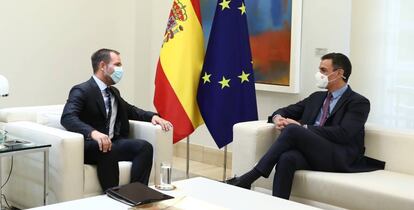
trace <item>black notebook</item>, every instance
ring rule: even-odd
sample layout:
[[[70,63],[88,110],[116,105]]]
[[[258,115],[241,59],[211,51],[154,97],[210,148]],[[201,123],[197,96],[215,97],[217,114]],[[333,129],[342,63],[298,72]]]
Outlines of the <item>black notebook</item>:
[[[149,187],[143,184],[138,182],[131,183],[121,186],[111,188],[106,191],[107,195],[112,198],[119,201],[131,206],[135,206],[148,203],[169,199],[174,198],[174,197],[164,194]]]

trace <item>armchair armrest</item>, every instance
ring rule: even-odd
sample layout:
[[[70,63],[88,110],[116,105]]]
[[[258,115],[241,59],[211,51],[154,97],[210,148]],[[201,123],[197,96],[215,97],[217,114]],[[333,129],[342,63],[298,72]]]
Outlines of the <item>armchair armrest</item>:
[[[269,123],[265,121],[252,121],[248,122],[244,122],[235,124],[233,128],[233,150],[232,157],[233,173],[236,175],[241,175],[251,169],[258,161],[264,154],[276,139],[280,132],[275,129],[273,124]]]
[[[82,198],[83,192],[83,169],[84,165],[83,160],[83,148],[84,140],[81,134],[70,132],[63,130],[54,128],[31,122],[20,121],[5,124],[5,128],[11,135],[41,144],[51,144],[49,155],[49,203],[53,203]],[[42,194],[38,191],[43,188],[42,172],[43,168],[43,156],[38,154],[23,155],[19,162],[16,158],[12,177],[15,182],[10,184],[8,190],[10,194],[8,198],[22,206],[28,207],[39,206],[42,200]],[[27,193],[31,196],[21,196]]]
[[[136,121],[130,120],[130,137],[133,138],[145,140],[152,144],[154,151],[154,162],[153,166],[154,178],[154,183],[159,184],[160,177],[159,176],[160,164],[163,162],[172,162],[173,150],[173,136],[172,138],[173,131],[171,130],[167,132],[163,131],[159,125],[153,125],[152,123],[140,121]]]

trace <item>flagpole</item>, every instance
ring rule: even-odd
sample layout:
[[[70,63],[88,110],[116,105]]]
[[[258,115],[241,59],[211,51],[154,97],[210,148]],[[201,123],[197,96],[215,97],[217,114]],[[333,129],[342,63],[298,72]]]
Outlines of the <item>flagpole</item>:
[[[186,159],[186,178],[189,179],[189,167],[190,151],[190,138],[188,135],[187,140],[187,144]]]
[[[227,144],[224,148],[224,165],[223,178],[223,182],[227,181],[226,180],[226,176],[227,164]]]

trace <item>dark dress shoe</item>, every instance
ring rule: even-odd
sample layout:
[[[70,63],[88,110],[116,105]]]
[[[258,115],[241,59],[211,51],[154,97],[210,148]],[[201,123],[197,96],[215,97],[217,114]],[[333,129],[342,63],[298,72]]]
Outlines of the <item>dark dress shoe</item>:
[[[239,177],[233,177],[233,178],[226,180],[225,183],[236,186],[246,189],[251,189],[251,184],[246,184],[242,182],[241,181]]]

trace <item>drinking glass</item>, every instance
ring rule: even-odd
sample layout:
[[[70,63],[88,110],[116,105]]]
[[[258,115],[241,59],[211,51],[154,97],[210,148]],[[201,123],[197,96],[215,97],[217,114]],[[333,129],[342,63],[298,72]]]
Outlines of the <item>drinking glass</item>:
[[[172,190],[176,188],[174,187],[176,186],[172,185],[172,170],[171,163],[167,162],[162,162],[160,166],[160,184],[156,186],[158,189],[163,190]]]

